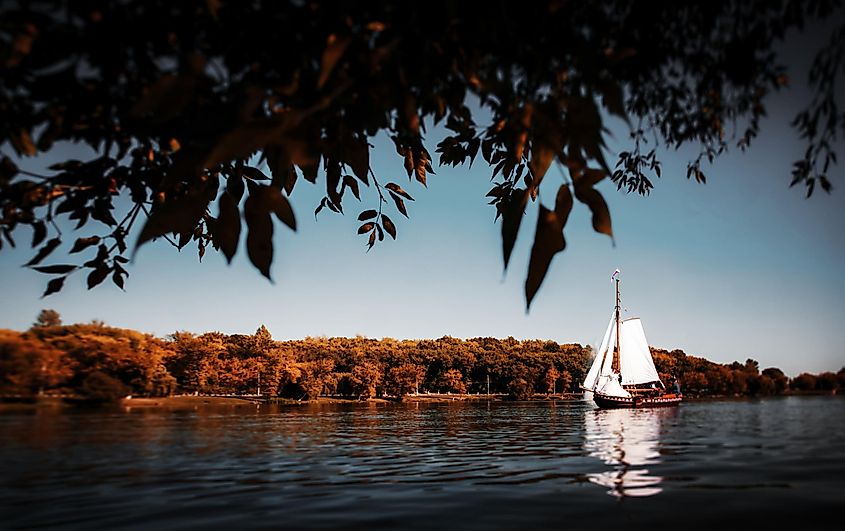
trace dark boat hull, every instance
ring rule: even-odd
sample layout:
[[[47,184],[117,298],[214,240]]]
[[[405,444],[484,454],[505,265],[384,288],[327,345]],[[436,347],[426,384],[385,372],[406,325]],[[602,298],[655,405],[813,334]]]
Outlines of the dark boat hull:
[[[603,393],[594,392],[593,400],[599,407],[604,409],[625,408],[665,407],[678,406],[682,400],[682,396],[678,395],[665,395],[654,397],[615,397],[602,394]]]

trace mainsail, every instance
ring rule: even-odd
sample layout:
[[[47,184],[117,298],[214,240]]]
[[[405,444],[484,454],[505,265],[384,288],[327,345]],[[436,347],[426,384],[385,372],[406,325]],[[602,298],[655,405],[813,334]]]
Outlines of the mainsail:
[[[652,359],[642,325],[639,318],[631,318],[621,322],[620,329],[620,369],[623,385],[634,385],[660,381],[658,374]]]

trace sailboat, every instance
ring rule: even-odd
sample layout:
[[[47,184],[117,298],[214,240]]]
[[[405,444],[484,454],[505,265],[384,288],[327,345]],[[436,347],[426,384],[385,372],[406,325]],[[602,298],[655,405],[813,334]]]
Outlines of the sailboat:
[[[678,405],[683,400],[676,381],[673,393],[666,389],[657,372],[652,358],[640,318],[620,319],[619,269],[612,276],[616,289],[616,304],[601,345],[582,385],[582,389],[592,393],[594,402],[601,408],[630,408]]]

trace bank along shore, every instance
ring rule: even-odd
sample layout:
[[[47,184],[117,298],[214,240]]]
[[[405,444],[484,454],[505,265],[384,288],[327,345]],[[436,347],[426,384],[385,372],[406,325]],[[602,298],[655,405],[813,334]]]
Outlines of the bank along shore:
[[[286,398],[253,396],[199,396],[189,395],[153,398],[132,397],[121,400],[119,405],[129,408],[180,408],[184,407],[251,406],[266,404],[273,405],[339,404],[382,403],[435,403],[477,401],[503,401],[508,400],[507,394],[480,394],[476,395],[440,394],[421,394],[419,395],[408,395],[400,399],[394,397],[361,399],[342,397],[321,397],[315,400],[299,400]],[[583,393],[567,393],[551,395],[537,395],[530,400],[546,401],[550,400],[559,401],[575,401],[583,399]]]
[[[113,402],[94,402],[71,396],[0,396],[0,412],[27,410],[42,408],[91,407],[119,407],[126,410],[151,409],[190,409],[232,407],[253,407],[265,405],[366,404],[478,402],[501,401],[511,400],[507,394],[433,394],[407,395],[401,399],[394,397],[361,399],[336,396],[321,397],[315,400],[301,400],[253,395],[177,395],[165,397],[139,397],[129,396]],[[558,394],[535,394],[529,401],[576,402],[584,400],[584,393],[560,393]],[[684,402],[690,402],[721,400],[758,400],[754,397],[712,395],[714,396],[684,396]],[[836,396],[837,392],[810,392],[788,392],[773,398],[791,396]]]
[[[452,394],[431,394],[407,395],[401,399],[394,397],[361,399],[348,397],[335,396],[321,397],[315,400],[299,400],[286,398],[250,395],[177,395],[165,397],[139,397],[129,396],[113,402],[93,402],[71,396],[10,396],[0,397],[0,411],[21,410],[43,407],[52,408],[83,406],[117,406],[133,409],[138,408],[187,409],[211,407],[253,407],[260,405],[352,404],[371,403],[429,403],[467,401],[508,401],[508,394],[471,394],[466,395]],[[537,395],[531,400],[546,401],[577,401],[583,398],[582,393],[565,393],[550,395]]]

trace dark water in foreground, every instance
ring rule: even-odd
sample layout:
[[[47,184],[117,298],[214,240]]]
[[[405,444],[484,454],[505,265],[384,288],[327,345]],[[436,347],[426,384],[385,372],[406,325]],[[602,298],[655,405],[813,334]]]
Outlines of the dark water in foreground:
[[[194,411],[47,411],[0,414],[0,528],[137,529],[312,529],[608,529],[612,527],[654,529],[734,529],[746,522],[778,526],[830,522],[845,506],[845,401],[841,397],[797,397],[750,401],[693,402],[671,409],[601,411],[586,403],[502,403],[366,404],[210,409]]]

